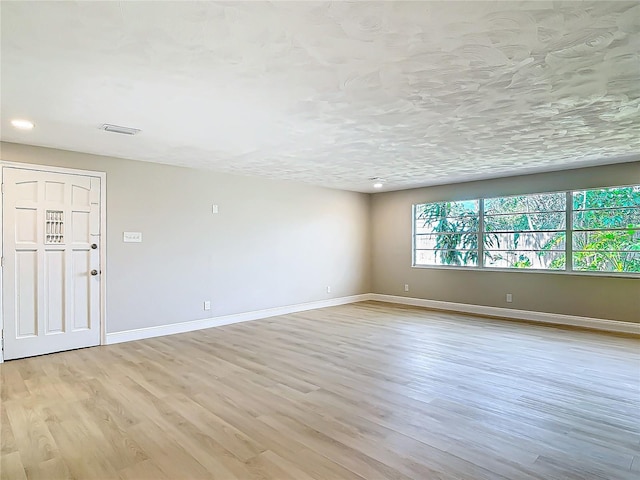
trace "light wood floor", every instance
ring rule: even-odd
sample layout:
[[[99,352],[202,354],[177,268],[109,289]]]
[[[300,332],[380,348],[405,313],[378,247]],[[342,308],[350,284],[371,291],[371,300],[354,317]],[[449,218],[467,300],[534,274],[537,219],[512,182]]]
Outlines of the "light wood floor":
[[[1,479],[45,478],[110,479],[288,479],[292,480],[375,479],[640,479],[640,340],[463,316],[369,302],[291,315],[185,334],[7,362],[1,366]]]

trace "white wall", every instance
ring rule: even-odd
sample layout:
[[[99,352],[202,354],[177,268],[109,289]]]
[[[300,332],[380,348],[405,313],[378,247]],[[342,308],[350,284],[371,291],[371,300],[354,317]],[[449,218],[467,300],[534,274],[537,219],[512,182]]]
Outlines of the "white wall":
[[[369,195],[247,177],[8,143],[1,143],[0,158],[5,161],[42,164],[107,172],[107,329],[109,333],[321,300],[369,292]],[[122,243],[122,231],[142,231],[143,244]],[[203,311],[204,299],[212,302],[212,311]],[[211,209],[213,203],[219,205],[219,213],[213,216]],[[326,293],[326,286],[331,286],[331,294]]]

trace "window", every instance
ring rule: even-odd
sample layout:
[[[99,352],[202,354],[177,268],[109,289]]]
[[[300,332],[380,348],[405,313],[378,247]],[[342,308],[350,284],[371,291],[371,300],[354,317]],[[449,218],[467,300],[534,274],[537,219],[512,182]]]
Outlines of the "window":
[[[640,272],[640,186],[636,186],[572,192],[573,216],[572,246],[573,250],[573,269],[577,271],[632,272]]]
[[[415,265],[445,265],[476,266],[478,262],[479,203],[476,199],[471,201],[445,202],[418,205],[414,206],[415,216]]]
[[[640,273],[640,186],[627,186],[568,192],[544,193],[414,205],[414,266],[454,266],[493,269],[532,269],[541,270]]]
[[[484,231],[483,236],[486,267],[510,268],[565,269],[565,253],[566,193],[539,194],[484,199]]]

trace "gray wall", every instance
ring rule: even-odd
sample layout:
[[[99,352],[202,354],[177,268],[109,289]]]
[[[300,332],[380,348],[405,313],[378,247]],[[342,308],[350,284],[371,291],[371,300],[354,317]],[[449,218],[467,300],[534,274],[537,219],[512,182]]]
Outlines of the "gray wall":
[[[477,197],[553,191],[614,185],[640,184],[640,161],[614,165],[466,183],[376,194],[372,198],[371,208],[372,246],[372,291],[376,293],[478,305],[502,307],[636,322],[640,322],[640,280],[636,278],[614,278],[610,277],[526,272],[502,272],[422,268],[412,268],[412,204],[436,201],[472,199]],[[505,293],[513,293],[513,303],[506,304]],[[404,292],[404,284],[409,284],[410,292]]]
[[[413,203],[624,184],[640,183],[640,162],[368,195],[288,183],[7,143],[1,143],[1,160],[107,171],[107,288],[108,332],[115,332],[371,292],[471,304],[640,322],[640,279],[559,274],[411,268],[411,207]],[[143,244],[123,244],[122,231],[143,231]],[[203,311],[203,300],[212,300],[212,311]],[[219,204],[221,213],[213,216],[210,205]],[[513,304],[505,304],[506,292],[513,293]],[[410,284],[410,293],[402,291],[405,283]],[[332,293],[326,294],[326,285],[331,285]]]
[[[333,190],[286,182],[273,181],[8,143],[1,143],[0,158],[5,161],[42,164],[107,172],[107,328],[109,333],[144,327],[155,326],[370,292],[369,195]],[[122,243],[122,231],[142,231],[143,244]],[[203,311],[204,300],[212,301],[212,311]],[[210,210],[214,203],[219,205],[220,213],[214,216]],[[331,286],[331,294],[326,293],[326,286]]]

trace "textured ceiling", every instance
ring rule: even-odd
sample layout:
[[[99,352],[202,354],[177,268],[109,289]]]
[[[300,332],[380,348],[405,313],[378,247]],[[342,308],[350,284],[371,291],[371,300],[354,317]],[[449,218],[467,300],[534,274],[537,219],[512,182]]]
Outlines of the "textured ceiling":
[[[636,2],[253,2],[1,2],[1,88],[2,140],[150,161],[291,180],[359,191],[371,191],[371,177],[383,177],[386,190],[531,172],[640,159],[640,5]],[[97,130],[102,122],[141,128],[139,136],[128,137]],[[19,132],[7,126],[10,118],[27,117],[38,125],[32,132]]]

